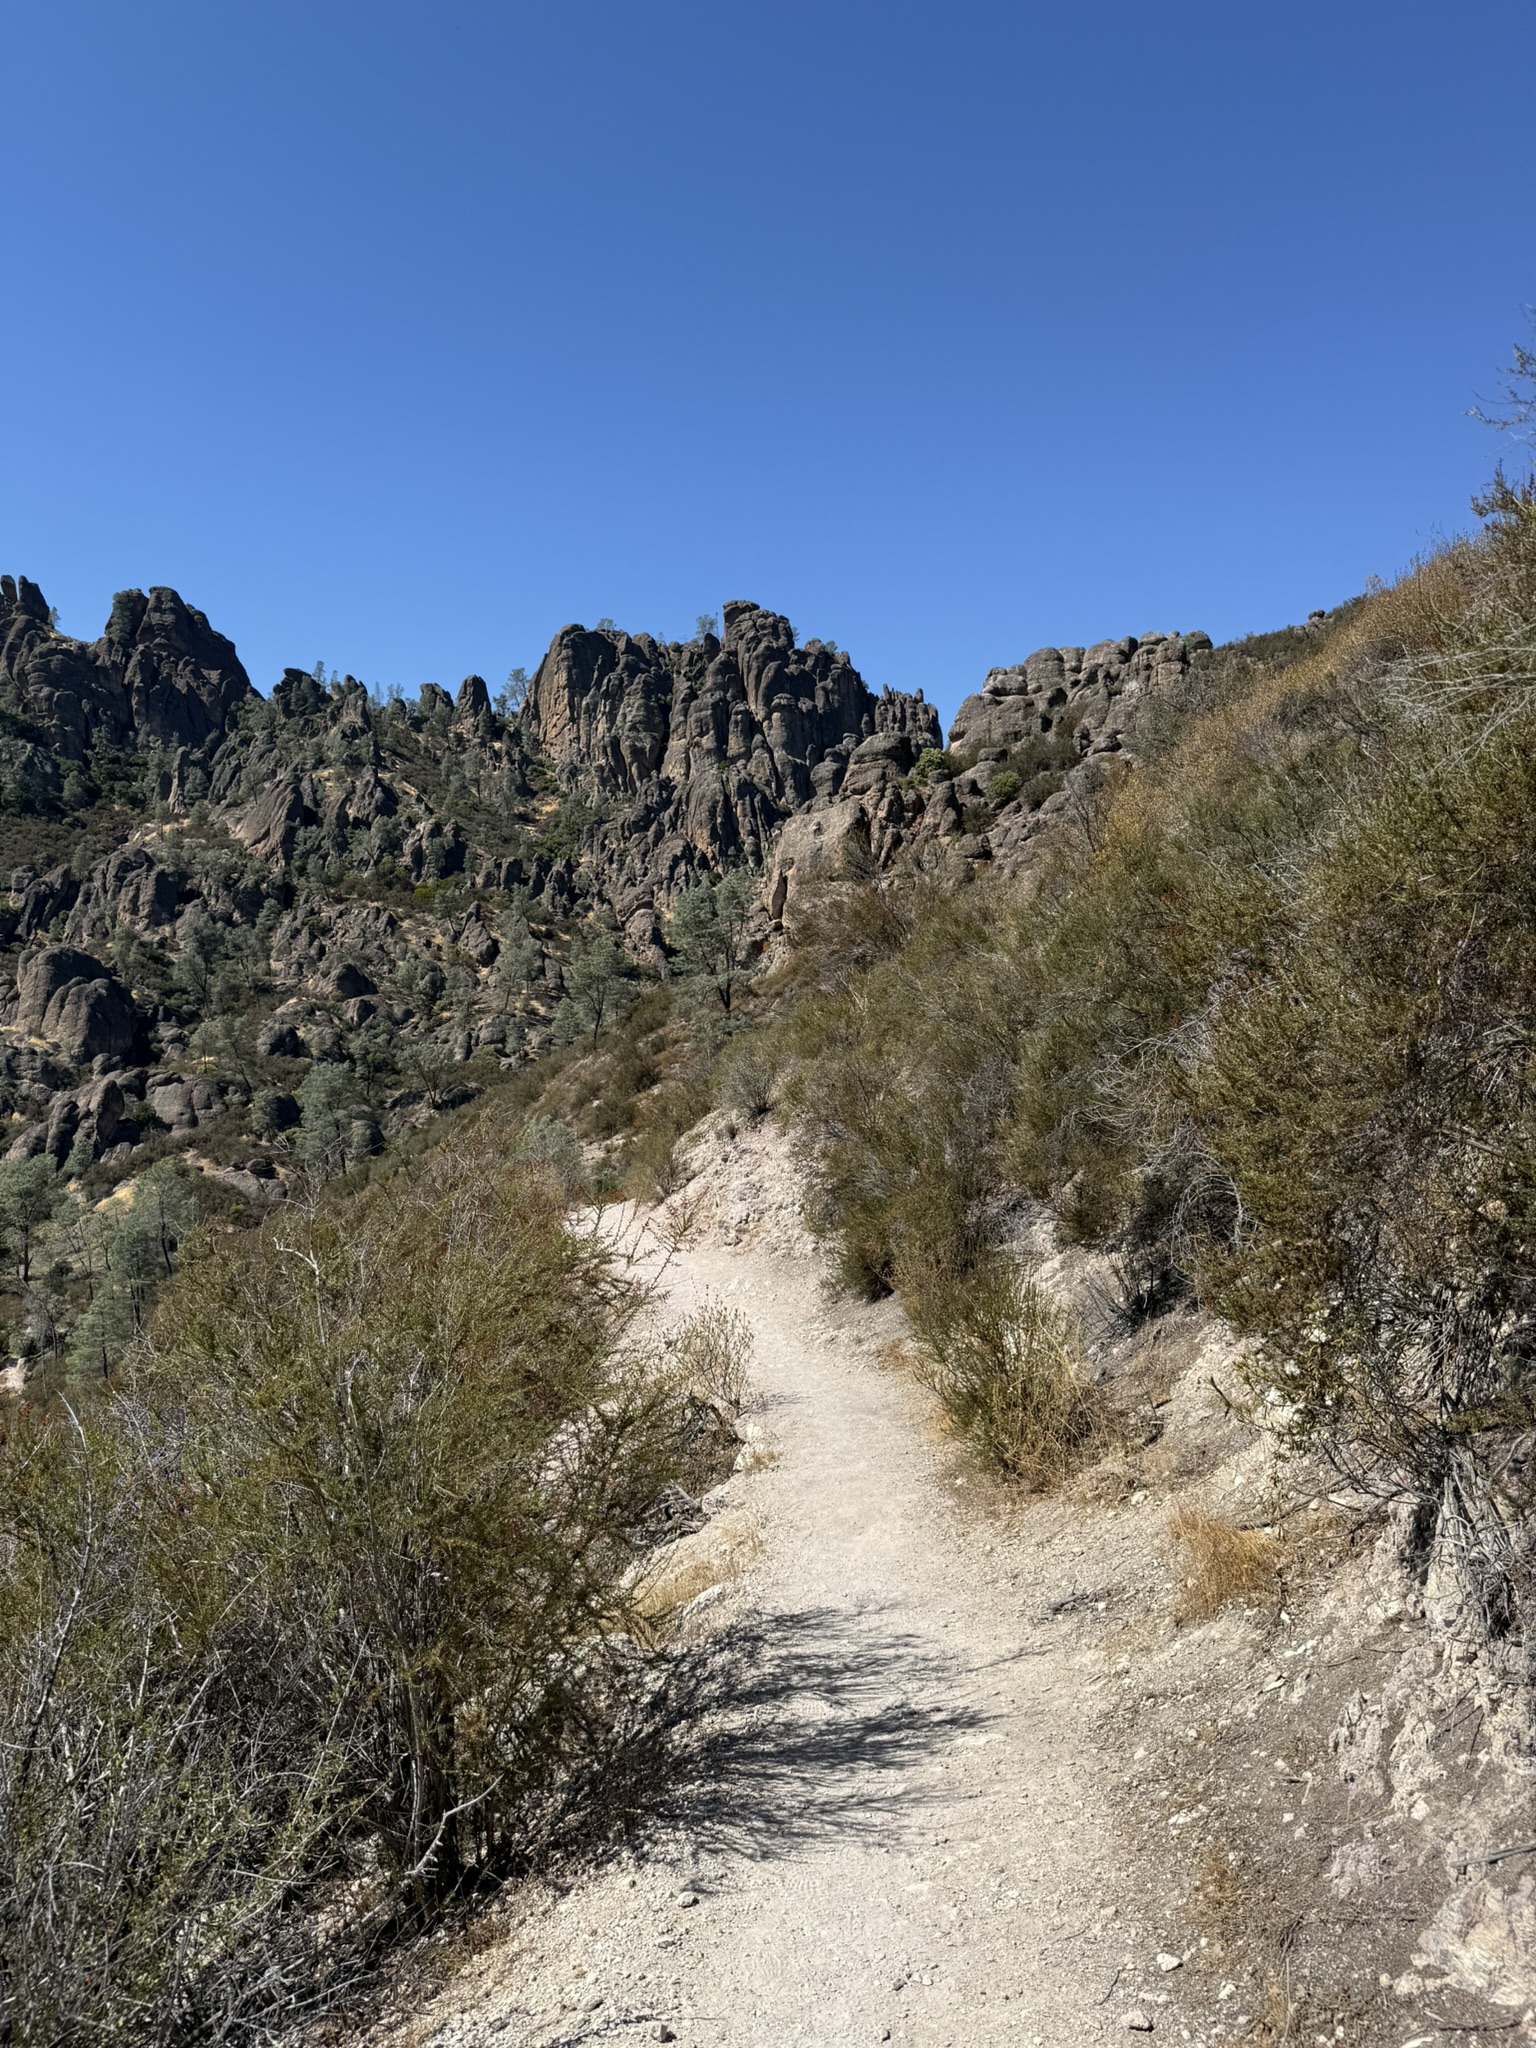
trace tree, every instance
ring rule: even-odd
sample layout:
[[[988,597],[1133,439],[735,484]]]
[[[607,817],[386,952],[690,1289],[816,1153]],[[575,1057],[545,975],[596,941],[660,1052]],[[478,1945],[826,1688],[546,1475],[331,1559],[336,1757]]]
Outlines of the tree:
[[[576,942],[564,974],[568,998],[585,1025],[590,1028],[592,1046],[596,1045],[603,1023],[615,1014],[624,996],[627,963],[622,950],[611,934],[600,930],[588,940]]]
[[[728,1015],[738,992],[751,978],[748,929],[754,905],[754,892],[746,875],[736,871],[697,884],[679,896],[673,911],[671,941],[685,976],[712,992]]]
[[[504,939],[493,970],[492,980],[505,1012],[516,1001],[529,996],[534,976],[539,972],[543,956],[538,945],[523,923],[520,936],[511,935]]]
[[[213,997],[215,974],[226,949],[225,930],[204,911],[196,911],[184,921],[181,944],[172,976],[176,989],[198,1010],[209,1007]]]
[[[523,708],[527,700],[530,680],[526,667],[516,666],[509,671],[505,685],[494,700],[496,711],[505,718],[515,717]]]
[[[195,1058],[208,1064],[219,1079],[239,1082],[248,1095],[255,1087],[256,1057],[253,1030],[249,1019],[240,1015],[224,1013],[206,1019],[197,1026],[190,1039],[190,1049]]]
[[[435,1110],[440,1107],[455,1063],[451,1051],[440,1039],[430,1037],[408,1042],[399,1049],[399,1064],[401,1071],[413,1080],[425,1096],[429,1107]]]
[[[0,1225],[20,1286],[30,1285],[32,1257],[38,1235],[58,1207],[62,1191],[51,1161],[41,1155],[35,1158],[0,1162]]]
[[[719,626],[718,615],[704,613],[696,616],[696,637],[701,641],[707,637],[718,635]]]
[[[299,1091],[302,1114],[298,1147],[306,1160],[328,1178],[344,1172],[354,1153],[354,1126],[365,1113],[351,1066],[328,1061],[312,1066]]]
[[[166,1159],[144,1173],[135,1184],[131,1204],[101,1220],[87,1219],[96,1236],[91,1299],[75,1327],[70,1347],[71,1363],[107,1376],[130,1338],[140,1332],[160,1285],[173,1273],[176,1251],[199,1222],[200,1208],[192,1177],[180,1162]]]

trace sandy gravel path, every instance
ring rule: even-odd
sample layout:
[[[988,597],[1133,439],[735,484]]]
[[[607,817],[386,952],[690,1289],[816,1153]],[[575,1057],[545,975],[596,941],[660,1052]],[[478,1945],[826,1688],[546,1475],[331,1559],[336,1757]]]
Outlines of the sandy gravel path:
[[[829,1303],[812,1257],[720,1242],[719,1234],[670,1258],[663,1281],[675,1316],[714,1296],[743,1312],[754,1329],[755,1425],[770,1448],[765,1464],[730,1481],[716,1515],[721,1532],[754,1528],[761,1547],[709,1616],[731,1669],[687,1776],[635,1852],[525,1906],[514,1936],[467,1969],[413,2038],[432,2045],[666,2039],[703,2048],[891,2042],[901,2048],[1128,2041],[1127,2016],[1138,2006],[1173,2036],[1152,1937],[1116,1880],[1120,1846],[1101,1803],[1105,1777],[1088,1744],[1081,1643],[1050,1618],[1025,1540],[974,1505],[974,1482],[941,1437],[927,1396],[884,1355],[902,1327],[896,1308]]]
[[[747,1785],[731,1784],[731,1742],[722,1751],[717,1829],[705,1800],[690,1882],[700,1906],[677,1910],[681,1937],[671,1967],[678,2038],[729,2044],[812,2041],[976,2044],[1092,2040],[1125,2031],[1121,1931],[1102,1920],[1113,1853],[1073,1704],[1082,1675],[1021,1619],[1029,1596],[977,1568],[971,1513],[920,1392],[879,1357],[895,1332],[893,1313],[827,1307],[813,1266],[743,1249],[685,1251],[670,1270],[672,1301],[682,1311],[712,1293],[748,1316],[757,1342],[754,1376],[779,1462],[754,1478],[764,1548],[743,1595],[764,1630],[764,1659],[736,1740]]]

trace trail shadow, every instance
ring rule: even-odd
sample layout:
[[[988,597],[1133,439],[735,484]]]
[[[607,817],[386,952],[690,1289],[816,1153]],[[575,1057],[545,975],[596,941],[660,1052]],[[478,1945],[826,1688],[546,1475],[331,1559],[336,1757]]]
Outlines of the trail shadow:
[[[912,1818],[941,1791],[907,1783],[913,1770],[996,1717],[990,1711],[945,1696],[965,1689],[967,1667],[920,1637],[884,1627],[880,1614],[816,1609],[740,1622],[701,1647],[676,1656],[603,1771],[602,1802],[614,1816],[616,1800],[630,1815],[625,1832],[634,1848],[652,1834],[679,1825],[702,1847],[764,1858],[787,1855],[815,1841],[852,1835],[873,1838]]]

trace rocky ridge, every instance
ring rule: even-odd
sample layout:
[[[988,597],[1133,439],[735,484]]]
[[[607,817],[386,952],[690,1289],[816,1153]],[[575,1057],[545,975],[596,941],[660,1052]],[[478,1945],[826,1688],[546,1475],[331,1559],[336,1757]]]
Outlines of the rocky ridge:
[[[0,912],[0,1151],[78,1172],[100,1161],[128,1174],[166,1142],[197,1143],[235,1187],[264,1200],[274,1189],[273,1144],[300,1119],[307,1076],[325,1066],[354,1152],[477,1083],[452,1073],[479,1058],[493,1071],[543,1050],[560,1029],[572,952],[585,930],[610,929],[638,963],[666,972],[672,907],[692,884],[733,867],[763,877],[758,946],[822,885],[901,867],[1016,870],[1105,763],[1131,757],[1135,705],[1184,673],[1206,636],[1159,635],[1039,653],[990,674],[944,738],[935,708],[919,695],[871,690],[842,649],[797,638],[787,618],[744,600],[724,605],[721,629],[685,643],[572,624],[557,634],[518,706],[469,676],[455,695],[428,683],[414,701],[378,698],[355,679],[289,669],[265,699],[253,688],[232,644],[171,589],[118,593],[104,633],[90,644],[60,634],[36,584],[0,577],[0,824],[13,860],[9,901]]]
[[[170,588],[119,592],[101,638],[89,645],[58,633],[41,590],[27,579],[3,575],[0,586],[0,807],[26,812],[61,803],[74,809],[90,794],[89,769],[107,767],[122,750],[204,759],[229,733],[243,704],[257,696],[232,644]]]

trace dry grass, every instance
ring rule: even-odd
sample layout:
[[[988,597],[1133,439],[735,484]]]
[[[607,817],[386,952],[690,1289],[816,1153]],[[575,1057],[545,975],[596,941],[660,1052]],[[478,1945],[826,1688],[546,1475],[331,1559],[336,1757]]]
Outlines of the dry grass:
[[[1169,1518],[1169,1534],[1184,1548],[1186,1571],[1177,1610],[1183,1619],[1205,1619],[1235,1600],[1251,1600],[1274,1591],[1283,1553],[1279,1539],[1261,1530],[1243,1528],[1192,1505],[1180,1505]]]
[[[750,1396],[749,1366],[755,1344],[749,1319],[716,1297],[707,1297],[700,1307],[668,1336],[667,1347],[682,1384],[733,1422],[740,1416]]]
[[[1112,1446],[1102,1458],[1082,1472],[1070,1495],[1076,1505],[1093,1508],[1118,1507],[1145,1485],[1145,1477],[1138,1462],[1120,1446]]]

